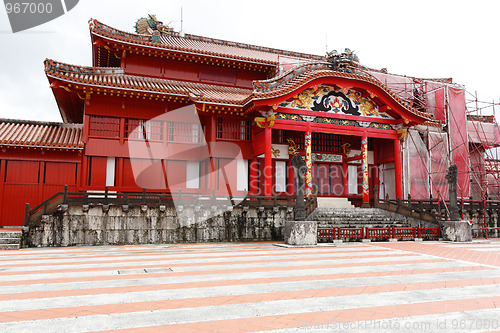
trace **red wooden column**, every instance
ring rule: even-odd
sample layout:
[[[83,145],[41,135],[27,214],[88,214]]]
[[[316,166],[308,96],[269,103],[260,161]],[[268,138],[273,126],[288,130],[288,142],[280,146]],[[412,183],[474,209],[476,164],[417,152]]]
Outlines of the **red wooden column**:
[[[396,195],[396,199],[402,199],[403,195],[402,184],[402,168],[401,157],[400,140],[395,138],[394,143],[395,165],[395,177]]]
[[[258,167],[257,158],[254,158],[250,160],[250,178],[249,191],[249,195],[258,195],[257,191],[258,179]]]
[[[208,136],[206,142],[207,140],[207,146],[209,150],[210,168],[209,185],[211,189],[217,191],[217,175],[218,171],[216,168],[216,160],[212,155],[211,146],[212,142],[216,142],[216,138],[217,134],[216,130],[217,120],[216,116],[212,115],[210,119],[210,123]]]
[[[291,164],[289,160],[287,164],[288,166],[288,178],[286,192],[288,195],[292,195],[292,197],[295,193],[295,186],[294,182],[295,178],[293,167],[292,168]]]
[[[123,183],[124,165],[124,159],[122,158],[116,158],[116,176],[115,174],[116,183],[115,185],[120,188],[121,187],[123,187]]]
[[[83,154],[82,161],[82,165],[80,170],[81,174],[80,181],[81,179],[80,186],[81,187],[87,187],[89,183],[88,177],[89,175],[89,157],[84,155]]]
[[[270,125],[268,121],[266,121],[265,126],[265,134],[264,138],[265,142],[265,151],[264,156],[265,154],[264,175],[264,196],[272,196],[272,149],[271,151],[272,145],[272,132]]]
[[[375,189],[375,186],[378,186],[380,192],[379,172],[378,167],[379,166],[375,165],[373,167],[371,176],[373,177],[373,185]],[[379,196],[379,192],[377,192],[373,191],[373,194],[374,198]]]
[[[0,207],[3,207],[4,195],[4,185],[6,170],[6,164],[7,160],[4,160],[0,159],[0,203]],[[0,213],[0,225],[2,225],[2,219],[1,221],[2,216]],[[5,221],[4,224],[5,225],[6,225]]]
[[[362,206],[365,207],[369,207],[369,181],[368,158],[368,139],[366,135],[363,135],[361,139],[361,144],[362,166],[362,172],[363,176],[362,187],[363,191],[362,200]]]
[[[304,143],[305,147],[305,164],[307,169],[305,174],[304,185],[304,193],[305,197],[310,197],[313,195],[312,190],[312,152],[311,148],[312,142],[312,135],[310,127],[310,124],[308,124],[308,128],[305,134],[305,139]]]
[[[348,165],[346,160],[346,156],[343,156],[342,171],[343,192],[343,196],[347,197],[348,195]]]

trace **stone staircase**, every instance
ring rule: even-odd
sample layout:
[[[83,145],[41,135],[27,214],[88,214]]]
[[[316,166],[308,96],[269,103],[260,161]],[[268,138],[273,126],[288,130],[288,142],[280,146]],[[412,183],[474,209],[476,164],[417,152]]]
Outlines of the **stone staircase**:
[[[403,217],[399,218],[387,211],[375,208],[328,208],[318,207],[314,214],[314,220],[316,220],[318,224],[318,228],[332,228],[336,227],[343,228],[376,228],[399,227],[412,227]]]
[[[356,206],[353,206],[347,198],[325,197],[319,197],[318,196],[317,201],[318,208],[353,208]]]
[[[19,250],[20,246],[21,246],[22,234],[22,229],[18,228],[0,228],[0,250]]]

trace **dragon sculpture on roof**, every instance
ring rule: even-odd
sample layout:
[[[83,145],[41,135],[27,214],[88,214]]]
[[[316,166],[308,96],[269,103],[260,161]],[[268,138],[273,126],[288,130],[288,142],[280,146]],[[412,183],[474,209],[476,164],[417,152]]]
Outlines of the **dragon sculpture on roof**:
[[[331,63],[330,68],[334,70],[345,72],[352,73],[352,69],[359,66],[359,59],[355,52],[349,49],[350,48],[345,48],[344,52],[339,53],[335,49],[327,53],[326,57],[327,61]]]
[[[149,13],[147,18],[141,18],[136,22],[135,29],[137,33],[142,34],[147,34],[148,32],[148,28],[150,28],[155,31],[158,31],[162,33],[169,33],[173,31],[173,28],[169,27],[168,25],[164,25],[162,21],[157,20],[155,15],[150,14]]]

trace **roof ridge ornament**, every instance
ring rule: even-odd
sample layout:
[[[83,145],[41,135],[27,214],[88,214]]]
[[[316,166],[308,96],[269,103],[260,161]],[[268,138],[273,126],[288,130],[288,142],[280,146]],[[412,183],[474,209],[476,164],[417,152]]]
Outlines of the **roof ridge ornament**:
[[[148,28],[149,28],[154,31],[157,31],[161,33],[165,33],[169,34],[169,33],[173,32],[173,28],[167,25],[164,25],[162,21],[157,21],[156,16],[152,14],[148,14],[148,17],[145,18],[141,18],[136,22],[135,27],[136,33],[141,34],[151,34]]]
[[[348,48],[344,48],[344,52],[339,53],[337,50],[333,50],[327,53],[326,57],[327,61],[331,63],[330,69],[343,72],[349,73],[353,73],[353,69],[359,66],[359,59],[356,53]]]

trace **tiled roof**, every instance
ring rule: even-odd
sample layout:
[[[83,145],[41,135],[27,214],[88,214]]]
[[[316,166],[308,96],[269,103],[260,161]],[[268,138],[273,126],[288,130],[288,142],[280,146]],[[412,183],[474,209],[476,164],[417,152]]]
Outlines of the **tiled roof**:
[[[413,108],[410,102],[400,97],[380,81],[368,73],[361,73],[363,72],[353,73],[343,72],[329,69],[329,63],[325,62],[317,62],[303,65],[295,68],[287,72],[280,76],[264,81],[254,81],[254,99],[265,99],[277,97],[285,95],[305,84],[315,79],[330,77],[336,77],[367,82],[382,89],[398,104],[409,112],[427,120],[433,120],[433,116],[428,113],[422,112]]]
[[[36,147],[70,149],[82,149],[84,145],[81,139],[83,124],[70,124],[46,122],[30,121],[6,119],[0,119],[0,145]]]
[[[47,59],[45,62],[45,69],[47,76],[55,78],[60,80],[89,86],[113,89],[121,89],[133,91],[140,91],[159,94],[165,94],[188,97],[195,99],[201,99],[205,102],[220,103],[226,103],[240,105],[251,95],[252,90],[240,88],[199,83],[147,77],[124,74],[122,68],[79,67],[66,64]]]
[[[46,59],[45,64],[45,70],[47,75],[56,79],[73,83],[96,87],[112,89],[121,89],[133,91],[189,97],[193,101],[209,103],[215,103],[236,106],[244,106],[252,100],[267,99],[285,95],[305,84],[315,79],[325,77],[337,77],[367,82],[382,89],[398,104],[404,109],[426,121],[433,121],[432,115],[413,108],[408,101],[399,97],[380,81],[369,74],[361,73],[347,73],[328,69],[328,63],[319,62],[306,64],[291,70],[273,79],[262,81],[254,81],[254,90],[232,87],[148,77],[124,74],[122,68],[83,67],[70,65]]]
[[[488,116],[484,115],[477,115],[467,114],[467,120],[472,121],[478,121],[488,123],[496,123],[495,118],[493,115]]]
[[[500,173],[500,161],[498,160],[490,159],[486,159],[485,162],[485,168],[487,173],[491,173],[496,174]]]
[[[321,56],[301,53],[282,50],[246,44],[227,41],[188,34],[181,37],[178,32],[172,32],[168,34],[162,33],[160,37],[160,41],[153,41],[151,35],[129,33],[113,28],[92,18],[89,22],[91,33],[107,38],[127,43],[130,43],[147,47],[158,48],[180,52],[200,54],[210,56],[266,64],[277,65],[279,62],[279,57],[283,56],[300,59],[321,60],[325,59]]]

